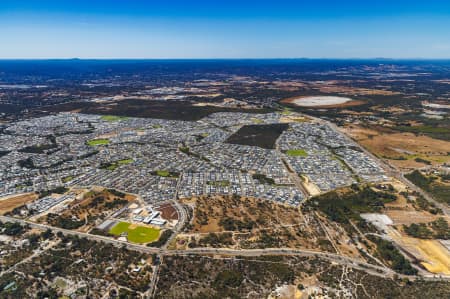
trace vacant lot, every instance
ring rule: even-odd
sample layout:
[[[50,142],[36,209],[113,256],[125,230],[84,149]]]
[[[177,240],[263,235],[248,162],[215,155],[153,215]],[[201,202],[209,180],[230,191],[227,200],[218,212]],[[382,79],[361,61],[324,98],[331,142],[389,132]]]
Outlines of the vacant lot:
[[[157,240],[160,234],[160,230],[152,227],[136,225],[125,222],[120,222],[113,227],[112,227],[109,233],[118,236],[123,233],[127,233],[127,237],[128,241],[135,243],[148,243]]]
[[[433,138],[450,141],[450,129],[444,125],[443,126],[427,125],[417,125],[415,126],[398,126],[394,127],[395,130],[407,132],[411,132],[415,134],[422,134],[427,135]]]
[[[177,236],[178,244],[184,244],[181,246],[196,247],[210,246],[215,247],[244,248],[268,248],[281,247],[302,248],[335,252],[331,244],[327,239],[322,226],[315,215],[302,213],[297,208],[281,205],[274,202],[260,199],[235,196],[204,196],[184,201],[191,205],[195,205],[193,221],[186,228],[185,232]],[[349,238],[343,229],[324,219],[320,220],[334,238],[339,241],[338,246],[342,254],[359,257],[358,250],[345,242]]]
[[[172,205],[173,204],[164,204],[160,206],[155,209],[161,212],[162,219],[163,218],[169,220],[178,220],[178,214],[176,210]]]
[[[246,198],[223,196],[203,196],[198,198],[193,199],[196,205],[194,216],[193,225],[190,232],[199,232],[203,233],[239,230],[239,231],[270,227],[299,225],[303,223],[304,221],[297,209],[277,204],[273,202],[269,201],[252,198]]]
[[[227,139],[227,143],[244,145],[257,146],[269,149],[273,149],[276,141],[282,132],[288,128],[288,124],[270,124],[268,125],[246,125],[241,128]]]
[[[428,161],[434,165],[441,164],[450,162],[450,157],[448,154],[450,147],[450,142],[442,140],[434,139],[430,137],[422,135],[416,135],[412,133],[394,133],[382,132],[375,128],[370,129],[351,125],[344,130],[357,141],[370,151],[379,157],[389,159],[389,163],[401,168],[408,168],[410,169],[423,167],[425,164],[420,159]]]
[[[32,201],[36,199],[37,199],[38,195],[34,193],[30,193],[26,194],[23,194],[2,199],[0,199],[0,214],[2,215],[6,213],[10,212],[14,209]]]
[[[385,211],[385,214],[389,216],[389,218],[393,221],[395,225],[409,225],[413,223],[427,223],[436,220],[439,216],[430,213],[425,211],[408,211],[404,209],[399,210],[394,209]]]
[[[416,257],[421,262],[422,266],[432,273],[450,275],[450,252],[437,240],[424,240],[407,236],[391,228],[388,232],[389,236],[399,245],[408,252]]]

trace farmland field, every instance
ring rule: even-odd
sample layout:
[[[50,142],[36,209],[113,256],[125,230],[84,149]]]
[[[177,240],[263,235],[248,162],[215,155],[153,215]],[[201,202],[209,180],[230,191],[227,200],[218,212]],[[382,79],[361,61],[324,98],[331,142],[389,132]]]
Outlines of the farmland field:
[[[125,222],[120,222],[113,227],[112,227],[109,233],[118,236],[126,231],[128,241],[135,243],[148,243],[157,240],[160,234],[160,230],[155,228],[144,226],[135,225]]]

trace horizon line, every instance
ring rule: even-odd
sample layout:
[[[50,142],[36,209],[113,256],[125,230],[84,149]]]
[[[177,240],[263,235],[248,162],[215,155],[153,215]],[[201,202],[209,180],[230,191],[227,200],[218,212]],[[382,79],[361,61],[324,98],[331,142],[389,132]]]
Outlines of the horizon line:
[[[55,58],[45,57],[19,58],[21,57],[13,58],[1,58],[0,56],[0,61],[24,61],[39,60],[43,61],[48,60],[57,60],[66,61],[71,60],[75,61],[80,60],[80,61],[85,60],[421,60],[425,61],[440,60],[450,60],[450,57],[440,57],[435,58],[419,57],[344,57],[346,58],[340,57],[268,57],[264,58],[250,57],[238,57],[234,58],[228,57],[205,58],[173,57],[166,57],[168,58],[161,57],[147,58],[139,57],[135,58],[127,57],[85,57],[81,58],[77,57],[59,57]]]

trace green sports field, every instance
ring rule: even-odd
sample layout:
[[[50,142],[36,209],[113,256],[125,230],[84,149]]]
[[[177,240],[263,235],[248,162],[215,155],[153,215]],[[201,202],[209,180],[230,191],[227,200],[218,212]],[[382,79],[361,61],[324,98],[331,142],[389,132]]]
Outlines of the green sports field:
[[[109,139],[92,139],[94,140],[89,140],[87,143],[87,145],[91,146],[106,145],[110,143]]]
[[[166,177],[175,178],[179,176],[179,174],[178,173],[164,170],[157,170],[153,172],[152,171],[152,175],[158,175],[156,176]]]
[[[293,149],[291,150],[287,150],[286,153],[288,156],[295,156],[293,157],[297,156],[306,157],[307,155],[306,151],[302,149]]]
[[[167,177],[168,177],[170,173],[168,172],[170,171],[161,170],[157,170],[156,173],[158,176]]]
[[[130,228],[131,224],[126,222],[120,222],[113,226],[108,233],[118,236],[123,233],[127,231],[127,237],[128,241],[135,243],[139,243],[139,244],[152,242],[158,239],[160,234],[160,230],[156,228],[149,227],[143,226],[132,226],[135,228]]]
[[[219,181],[207,181],[207,185],[209,185],[217,187],[225,187],[230,186],[230,182],[227,180],[221,180]]]
[[[125,120],[129,118],[127,117],[119,116],[109,115],[105,115],[101,117],[102,120],[110,122],[114,122],[116,121]]]

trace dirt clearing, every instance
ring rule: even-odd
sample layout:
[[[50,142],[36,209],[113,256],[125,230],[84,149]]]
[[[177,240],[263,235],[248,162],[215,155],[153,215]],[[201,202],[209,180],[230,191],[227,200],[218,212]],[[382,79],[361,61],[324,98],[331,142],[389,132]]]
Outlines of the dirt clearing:
[[[450,147],[450,142],[442,140],[438,140],[424,135],[416,135],[412,133],[383,133],[376,130],[364,128],[352,125],[345,128],[344,131],[370,151],[379,157],[389,159],[389,163],[400,168],[406,168],[410,169],[423,167],[424,163],[416,161],[417,158],[427,160],[433,165],[437,165],[450,162],[450,157],[448,154]]]
[[[431,273],[439,274],[450,275],[450,253],[447,248],[442,245],[438,240],[423,240],[402,235],[401,233],[392,228],[389,231],[388,235],[406,251],[415,256],[417,259],[421,261],[421,265]]]
[[[28,193],[26,194],[15,195],[13,196],[7,197],[0,199],[0,214],[3,215],[6,213],[10,212],[17,207],[19,207],[34,200],[38,198],[38,195],[34,193]]]

